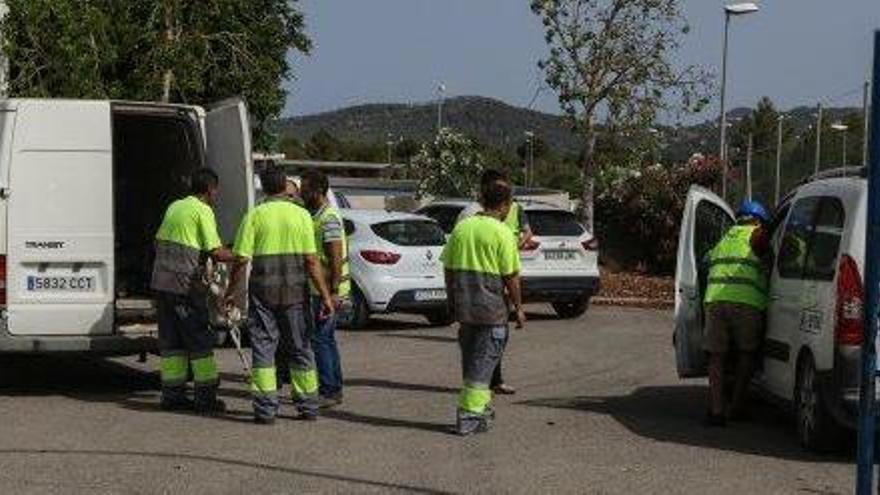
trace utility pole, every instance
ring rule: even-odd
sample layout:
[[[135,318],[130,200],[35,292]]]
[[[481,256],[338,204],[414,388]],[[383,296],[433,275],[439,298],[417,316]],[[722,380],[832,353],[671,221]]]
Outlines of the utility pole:
[[[753,142],[753,134],[749,132],[748,139],[746,162],[746,196],[749,201],[751,201],[753,196],[752,193],[752,176],[751,172],[752,166]]]
[[[392,163],[392,151],[394,143],[392,139],[392,135],[389,131],[389,133],[387,133],[387,139],[386,143],[387,147],[387,164],[390,166]]]
[[[775,182],[775,186],[774,205],[778,205],[780,198],[781,167],[783,136],[783,125],[784,115],[779,115],[777,119],[777,140],[776,159]]]
[[[437,131],[438,135],[442,127],[442,111],[444,100],[444,96],[446,89],[445,84],[441,82],[437,88],[438,97],[437,120]]]
[[[823,108],[821,102],[817,104],[817,113],[816,136],[816,146],[815,159],[814,174],[818,174],[820,169],[821,155],[821,144],[822,130]]]
[[[3,53],[0,53],[0,98],[5,98],[8,94],[9,61]],[[4,18],[8,10],[5,0],[0,0],[0,22]]]
[[[525,178],[525,184],[528,188],[533,184],[534,170],[534,139],[535,135],[533,131],[526,131],[525,134],[527,141],[529,156],[528,166]]]
[[[869,154],[868,152],[869,148],[870,121],[869,114],[869,104],[870,82],[866,81],[863,88],[863,120],[864,118],[863,137],[862,166],[867,167]]]

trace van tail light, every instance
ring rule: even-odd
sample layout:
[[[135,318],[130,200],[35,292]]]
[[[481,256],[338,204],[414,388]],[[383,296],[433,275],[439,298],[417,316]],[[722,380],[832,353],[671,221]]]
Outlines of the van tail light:
[[[525,241],[520,247],[520,251],[529,252],[537,250],[540,247],[541,243],[531,238]]]
[[[859,270],[854,260],[849,255],[842,255],[839,266],[837,285],[837,298],[835,339],[836,345],[858,346],[862,344],[864,333],[863,319],[864,303],[864,291]]]
[[[0,255],[0,306],[7,306],[7,259],[6,255]]]
[[[386,265],[394,265],[400,260],[401,256],[400,254],[391,252],[375,250],[363,250],[359,252],[363,259],[373,264]]]
[[[599,251],[599,243],[597,238],[593,237],[581,243],[583,247],[586,251]]]

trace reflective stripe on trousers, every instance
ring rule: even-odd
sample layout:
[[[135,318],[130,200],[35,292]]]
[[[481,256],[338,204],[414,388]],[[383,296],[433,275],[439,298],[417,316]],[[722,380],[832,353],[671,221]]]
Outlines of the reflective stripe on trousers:
[[[292,397],[295,406],[300,413],[315,414],[317,410],[317,377],[305,307],[300,305],[277,307],[268,305],[253,295],[250,299],[250,331],[253,360],[252,383],[254,414],[260,417],[275,417],[280,405],[277,392],[275,355],[279,345],[291,351],[288,364],[291,370]]]

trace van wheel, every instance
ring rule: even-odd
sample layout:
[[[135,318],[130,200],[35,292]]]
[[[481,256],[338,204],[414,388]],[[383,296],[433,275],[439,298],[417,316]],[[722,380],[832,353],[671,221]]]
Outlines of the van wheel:
[[[351,293],[351,304],[346,314],[342,315],[339,321],[339,327],[355,330],[364,328],[368,323],[370,316],[365,298],[359,289],[353,285]]]
[[[826,406],[827,400],[817,379],[813,358],[808,354],[802,358],[798,368],[795,390],[795,416],[798,436],[801,444],[809,450],[819,452],[826,452],[833,449],[836,442],[843,439],[842,429],[829,413]]]
[[[571,319],[578,318],[584,315],[588,308],[590,299],[588,296],[575,302],[557,303],[552,303],[552,306],[559,317],[563,319]]]

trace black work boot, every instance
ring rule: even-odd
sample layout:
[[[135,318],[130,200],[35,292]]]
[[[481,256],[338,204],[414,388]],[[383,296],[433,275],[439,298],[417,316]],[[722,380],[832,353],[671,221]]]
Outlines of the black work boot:
[[[214,415],[221,414],[226,412],[226,406],[224,402],[217,398],[217,392],[218,386],[214,385],[210,386],[195,386],[195,409],[196,413],[206,415]]]
[[[160,408],[165,411],[192,411],[195,405],[193,400],[188,398],[186,394],[186,388],[185,384],[180,386],[162,386],[162,395],[160,403]]]

